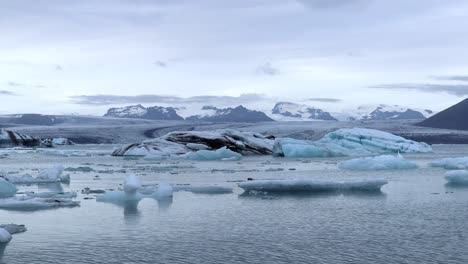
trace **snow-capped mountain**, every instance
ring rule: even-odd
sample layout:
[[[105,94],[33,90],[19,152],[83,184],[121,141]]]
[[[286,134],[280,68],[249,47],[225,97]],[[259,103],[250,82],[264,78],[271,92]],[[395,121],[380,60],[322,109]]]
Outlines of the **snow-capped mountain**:
[[[425,119],[433,115],[434,113],[433,111],[425,109],[424,110],[420,109],[410,108],[405,107],[396,105],[389,105],[382,104],[378,105],[367,105],[358,107],[356,110],[350,110],[335,114],[339,120],[390,120],[421,119]]]
[[[219,122],[252,122],[275,121],[265,114],[265,113],[258,111],[248,109],[241,105],[234,108],[217,108],[213,106],[203,106],[202,109],[203,113],[199,115],[190,116],[186,118],[186,120],[193,121]]]
[[[147,108],[141,105],[134,105],[118,108],[110,108],[104,116],[106,117],[129,118],[137,118],[153,120],[183,120],[183,118],[176,113],[176,108],[170,107],[164,107],[156,106]]]
[[[271,112],[271,117],[276,120],[280,120],[284,121],[291,120],[323,120],[336,121],[337,119],[330,114],[330,113],[318,108],[313,107],[305,105],[288,102],[278,102],[274,107]]]

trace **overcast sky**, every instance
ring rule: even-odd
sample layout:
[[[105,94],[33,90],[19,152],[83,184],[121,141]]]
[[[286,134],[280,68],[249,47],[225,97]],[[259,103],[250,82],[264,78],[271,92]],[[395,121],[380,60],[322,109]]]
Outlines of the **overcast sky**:
[[[274,101],[294,101],[333,110],[351,108],[361,104],[383,103],[440,110],[461,100],[468,95],[468,0],[273,0],[122,0],[16,0],[0,2],[0,114],[35,112],[58,114],[68,113],[103,114],[108,107],[140,103],[146,105],[200,105],[231,106],[242,104],[253,108],[272,109]]]

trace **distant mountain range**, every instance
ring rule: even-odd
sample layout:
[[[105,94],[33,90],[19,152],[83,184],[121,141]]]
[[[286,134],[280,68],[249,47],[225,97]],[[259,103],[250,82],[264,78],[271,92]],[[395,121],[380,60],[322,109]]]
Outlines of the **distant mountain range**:
[[[129,106],[118,108],[110,108],[104,116],[106,117],[127,118],[135,118],[153,120],[184,120],[184,118],[178,115],[175,108],[171,107],[164,107],[156,106],[147,108],[141,105],[132,105],[134,106]]]
[[[438,128],[447,129],[468,130],[468,99],[464,99],[464,100],[446,109],[419,123],[418,125],[426,127]]]
[[[338,113],[329,112],[322,109],[306,105],[289,102],[277,102],[271,111],[263,112],[249,109],[241,105],[234,108],[218,108],[214,106],[204,106],[194,115],[182,117],[178,112],[180,108],[155,106],[147,108],[141,105],[135,105],[118,108],[110,108],[104,116],[106,117],[127,118],[134,118],[154,120],[181,120],[211,122],[255,122],[278,121],[325,121],[382,120],[403,120],[408,119],[421,120],[425,119],[434,113],[430,110],[412,109],[395,105],[391,106],[387,105],[362,106],[356,109]]]

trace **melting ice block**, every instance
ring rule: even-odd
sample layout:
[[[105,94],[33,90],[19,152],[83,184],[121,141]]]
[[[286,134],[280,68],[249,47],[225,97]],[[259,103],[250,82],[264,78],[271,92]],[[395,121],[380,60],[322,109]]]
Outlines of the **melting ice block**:
[[[5,243],[9,242],[12,238],[11,234],[5,229],[4,228],[0,228],[0,243]]]
[[[213,151],[207,150],[200,150],[195,152],[191,152],[187,154],[187,158],[193,160],[201,160],[199,161],[208,160],[238,160],[242,159],[242,155],[236,152],[230,150],[225,147]]]
[[[453,170],[457,170],[468,169],[468,157],[459,157],[455,158],[445,158],[438,161],[431,162],[429,166],[436,167],[441,167],[445,169]]]
[[[133,175],[129,175],[126,179],[124,183],[124,192],[127,194],[134,194],[138,191],[137,190],[141,188],[141,184],[140,181],[137,176]]]
[[[400,170],[415,169],[418,167],[416,164],[405,159],[401,156],[385,155],[381,155],[381,156],[361,158],[354,159],[342,162],[338,165],[340,169],[355,170]]]
[[[432,148],[425,143],[420,143],[410,140],[382,131],[370,129],[356,128],[342,129],[329,133],[321,139],[316,141],[299,140],[288,138],[276,139],[273,149],[274,156],[291,157],[329,157],[352,156],[361,156],[390,153],[432,152]]]
[[[382,179],[359,180],[349,181],[335,181],[311,179],[289,179],[285,180],[256,180],[243,182],[238,184],[240,188],[246,191],[284,192],[315,192],[356,190],[369,191],[378,191],[384,185],[388,183],[386,180]]]
[[[11,197],[15,195],[17,191],[17,189],[13,184],[1,177],[0,178],[0,198],[4,198]]]
[[[51,168],[41,170],[36,177],[34,177],[28,174],[22,175],[10,175],[4,176],[11,182],[17,184],[23,184],[42,183],[65,182],[70,182],[70,178],[69,175],[62,175],[64,168],[62,165],[57,165]]]
[[[449,171],[445,173],[445,177],[447,181],[451,184],[460,185],[468,185],[468,171],[464,170],[452,170],[454,171]]]

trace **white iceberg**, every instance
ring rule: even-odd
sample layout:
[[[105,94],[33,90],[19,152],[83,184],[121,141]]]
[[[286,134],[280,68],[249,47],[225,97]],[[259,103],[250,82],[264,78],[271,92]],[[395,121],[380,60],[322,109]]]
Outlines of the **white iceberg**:
[[[390,155],[381,155],[381,156],[358,158],[350,160],[344,161],[337,166],[341,169],[354,170],[402,170],[415,169],[418,167],[416,164],[405,159],[401,155],[396,156]]]
[[[0,198],[6,198],[11,197],[15,195],[17,191],[17,188],[10,182],[1,177],[0,178]]]
[[[194,185],[190,184],[178,184],[173,186],[174,191],[183,191],[195,193],[200,194],[221,194],[232,193],[234,190],[230,187],[220,185],[216,184]]]
[[[11,234],[5,229],[4,228],[0,228],[0,243],[5,243],[9,242],[12,238]]]
[[[273,153],[275,156],[288,157],[330,157],[353,156],[365,156],[378,154],[395,153],[408,153],[419,152],[424,153],[433,151],[431,147],[425,143],[420,143],[410,140],[385,132],[371,129],[355,128],[349,129],[342,129],[329,133],[321,139],[316,141],[299,140],[287,138],[277,139],[273,148]]]
[[[351,191],[355,190],[368,191],[379,191],[382,186],[388,183],[386,180],[382,179],[357,180],[349,181],[335,181],[311,179],[289,179],[285,180],[255,180],[239,183],[238,186],[246,191],[278,192],[315,192],[338,191]]]
[[[242,159],[242,155],[236,152],[230,150],[225,147],[220,148],[214,151],[206,150],[200,150],[195,152],[191,152],[186,155],[187,158],[191,160],[197,160],[201,161],[208,160],[222,160],[227,161],[238,160]]]
[[[25,211],[47,209],[65,207],[74,207],[79,206],[80,202],[65,198],[38,198],[27,196],[21,196],[19,197],[15,197],[3,199],[0,199],[0,209],[12,210]]]
[[[468,171],[466,170],[452,170],[454,171],[449,171],[445,173],[445,178],[448,182],[448,183],[456,185],[468,185]]]
[[[51,168],[41,170],[36,177],[34,177],[28,174],[20,175],[8,175],[4,177],[14,184],[23,184],[44,183],[65,182],[67,183],[71,181],[69,175],[62,175],[65,168],[61,165],[57,165]]]
[[[445,169],[452,170],[459,170],[468,169],[468,157],[459,157],[455,158],[445,158],[438,161],[431,162],[429,165],[433,167],[441,167]]]

